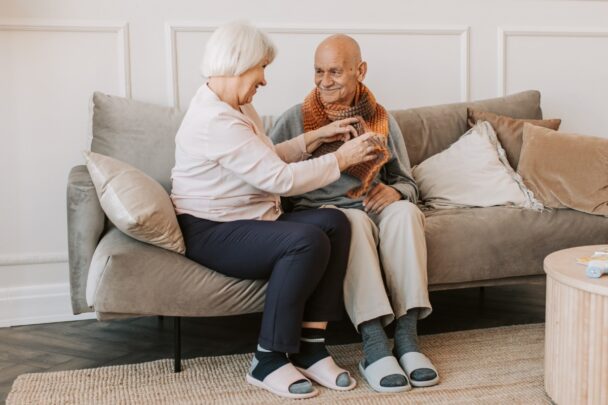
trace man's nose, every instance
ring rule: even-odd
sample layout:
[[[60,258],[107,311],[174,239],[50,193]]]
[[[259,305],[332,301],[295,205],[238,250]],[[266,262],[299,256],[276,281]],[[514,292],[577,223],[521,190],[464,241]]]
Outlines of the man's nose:
[[[331,87],[332,84],[333,86],[333,81],[329,72],[327,72],[323,74],[321,81],[321,86],[327,88],[327,87]]]

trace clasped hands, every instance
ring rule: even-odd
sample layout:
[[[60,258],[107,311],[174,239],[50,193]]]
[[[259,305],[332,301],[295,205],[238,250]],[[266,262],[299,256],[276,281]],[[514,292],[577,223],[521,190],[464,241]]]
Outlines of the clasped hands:
[[[358,137],[358,133],[354,126],[361,119],[357,117],[352,117],[344,119],[331,122],[331,123],[305,134],[307,148],[307,152],[311,153],[324,143],[328,143],[340,141],[345,142]],[[361,135],[362,136],[369,134],[375,135],[374,136],[373,142],[380,142],[385,144],[385,138],[374,133],[369,132]]]
[[[335,152],[341,171],[355,164],[375,159],[377,149],[386,145],[386,137],[370,132],[358,136],[357,132],[353,125],[359,121],[359,118],[354,117],[341,120],[335,121],[314,131],[309,132],[313,138],[311,143],[307,142],[309,153],[313,151],[322,144],[332,142],[341,141],[346,142]],[[370,213],[379,214],[384,208],[392,203],[401,199],[400,193],[392,187],[378,182],[367,194],[363,201],[363,205],[366,212]]]

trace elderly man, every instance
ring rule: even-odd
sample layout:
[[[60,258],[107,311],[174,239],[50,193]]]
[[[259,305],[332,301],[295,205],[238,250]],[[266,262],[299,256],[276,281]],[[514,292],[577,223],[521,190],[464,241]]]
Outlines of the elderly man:
[[[372,131],[385,142],[378,143],[378,158],[370,163],[361,164],[342,174],[339,180],[321,189],[290,198],[294,211],[337,206],[348,216],[352,229],[352,238],[347,273],[344,284],[345,306],[351,320],[362,335],[364,356],[359,366],[361,373],[375,390],[383,392],[405,391],[414,386],[429,386],[438,383],[439,375],[431,362],[420,350],[417,340],[417,322],[432,311],[428,296],[426,266],[426,248],[424,232],[424,217],[415,204],[419,192],[412,177],[408,156],[398,124],[376,100],[370,90],[363,83],[368,65],[362,60],[359,45],[350,37],[342,34],[330,36],[319,45],[315,53],[315,89],[307,96],[302,104],[292,107],[279,118],[271,132],[272,142],[279,143],[337,120],[349,117],[359,118],[353,129],[359,134]],[[396,319],[394,351],[383,327]],[[338,147],[340,142],[321,146],[313,155],[328,153]]]

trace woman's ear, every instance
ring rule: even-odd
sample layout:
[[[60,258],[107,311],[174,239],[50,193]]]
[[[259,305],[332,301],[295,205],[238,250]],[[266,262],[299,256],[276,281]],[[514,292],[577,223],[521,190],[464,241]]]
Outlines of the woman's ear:
[[[362,82],[364,79],[366,75],[367,71],[367,63],[364,61],[362,61],[359,65],[357,69],[358,70],[357,74],[357,78],[359,82]]]

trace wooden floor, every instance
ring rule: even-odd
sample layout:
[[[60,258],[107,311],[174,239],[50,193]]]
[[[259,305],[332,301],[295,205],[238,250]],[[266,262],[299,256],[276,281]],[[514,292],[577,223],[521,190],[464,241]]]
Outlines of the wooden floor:
[[[0,403],[4,402],[14,380],[19,375],[24,373],[66,370],[142,362],[173,356],[173,323],[171,318],[148,317],[102,322],[91,320],[16,327],[0,329]],[[544,322],[545,284],[527,285],[456,290],[430,293],[434,311],[430,317],[420,322],[419,333],[426,334],[518,324]],[[260,314],[226,318],[188,318],[182,320],[182,352],[184,358],[250,352],[254,350],[260,321]],[[330,326],[328,333],[328,344],[354,343],[361,340],[348,320]]]

